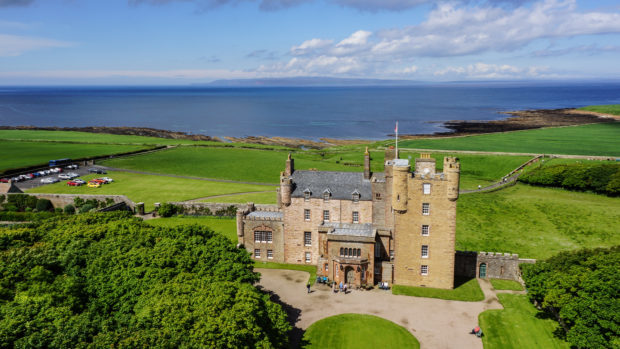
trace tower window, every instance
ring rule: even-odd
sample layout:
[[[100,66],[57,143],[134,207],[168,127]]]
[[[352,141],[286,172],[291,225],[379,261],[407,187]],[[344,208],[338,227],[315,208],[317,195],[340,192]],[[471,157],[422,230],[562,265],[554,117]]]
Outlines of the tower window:
[[[324,210],[323,213],[323,220],[327,222],[330,220],[330,214],[329,210]]]
[[[358,192],[354,192],[352,195],[352,199],[354,203],[358,203],[360,198],[360,194]]]
[[[353,223],[359,223],[359,212],[355,211],[353,211],[352,215],[352,219]]]
[[[255,258],[261,258],[261,251],[260,249],[256,249],[255,248],[254,253]]]
[[[429,256],[429,249],[428,245],[422,245],[421,248],[421,257],[424,258],[428,258]]]
[[[311,261],[311,253],[309,252],[305,252],[305,261],[306,263],[310,263]]]
[[[304,209],[304,220],[309,221],[310,219],[310,209]]]
[[[429,236],[429,234],[430,230],[429,225],[422,225],[422,229],[421,234],[423,236]]]
[[[422,206],[422,214],[425,215],[429,215],[430,213],[430,204],[428,203],[423,203]]]
[[[307,246],[311,246],[311,232],[304,232],[304,245]]]
[[[421,275],[428,275],[428,265],[421,265]]]
[[[424,183],[423,186],[423,194],[427,195],[431,193],[431,184],[429,183]]]
[[[273,259],[273,250],[267,250],[267,258],[269,259]]]

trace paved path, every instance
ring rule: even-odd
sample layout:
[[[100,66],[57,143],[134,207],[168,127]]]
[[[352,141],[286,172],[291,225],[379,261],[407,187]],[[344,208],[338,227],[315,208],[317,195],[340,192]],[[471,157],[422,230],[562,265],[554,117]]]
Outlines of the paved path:
[[[374,315],[390,320],[408,329],[420,342],[422,348],[442,349],[441,348],[483,349],[481,339],[468,333],[478,324],[478,314],[488,309],[503,309],[490,283],[485,280],[478,280],[485,295],[485,300],[480,302],[463,302],[395,295],[388,291],[379,290],[363,291],[354,290],[345,295],[341,293],[334,294],[328,286],[316,284],[312,289],[312,293],[307,294],[306,287],[308,273],[288,270],[256,269],[262,276],[258,286],[272,293],[272,297],[283,304],[295,328],[292,335],[292,347],[296,347],[304,331],[313,323],[324,318],[344,313],[356,313]]]

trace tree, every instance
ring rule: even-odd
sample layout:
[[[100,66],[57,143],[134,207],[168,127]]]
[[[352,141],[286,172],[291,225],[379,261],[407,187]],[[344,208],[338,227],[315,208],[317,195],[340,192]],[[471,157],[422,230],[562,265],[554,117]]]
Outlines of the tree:
[[[173,216],[176,212],[176,206],[172,204],[168,203],[162,203],[158,210],[158,214],[162,217],[169,217]]]
[[[76,210],[74,206],[71,204],[69,204],[64,207],[64,213],[69,214],[75,214]]]
[[[50,200],[48,199],[41,198],[36,201],[36,207],[37,211],[41,212],[48,211],[52,211],[54,208]]]

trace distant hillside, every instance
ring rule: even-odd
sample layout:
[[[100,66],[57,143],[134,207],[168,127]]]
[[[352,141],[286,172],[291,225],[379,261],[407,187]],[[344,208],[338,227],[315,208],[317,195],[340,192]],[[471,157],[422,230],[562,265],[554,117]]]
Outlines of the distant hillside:
[[[424,82],[409,80],[395,80],[373,79],[339,78],[321,77],[295,77],[291,78],[273,78],[251,79],[239,79],[217,80],[204,85],[208,86],[233,87],[292,87],[315,86],[403,86],[424,84]]]

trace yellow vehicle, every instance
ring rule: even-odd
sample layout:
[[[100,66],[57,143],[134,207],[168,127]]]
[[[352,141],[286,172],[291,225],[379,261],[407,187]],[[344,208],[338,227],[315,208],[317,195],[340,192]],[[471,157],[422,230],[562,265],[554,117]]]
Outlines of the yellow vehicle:
[[[96,188],[101,187],[101,183],[94,181],[89,181],[87,185],[89,187],[91,187]]]

